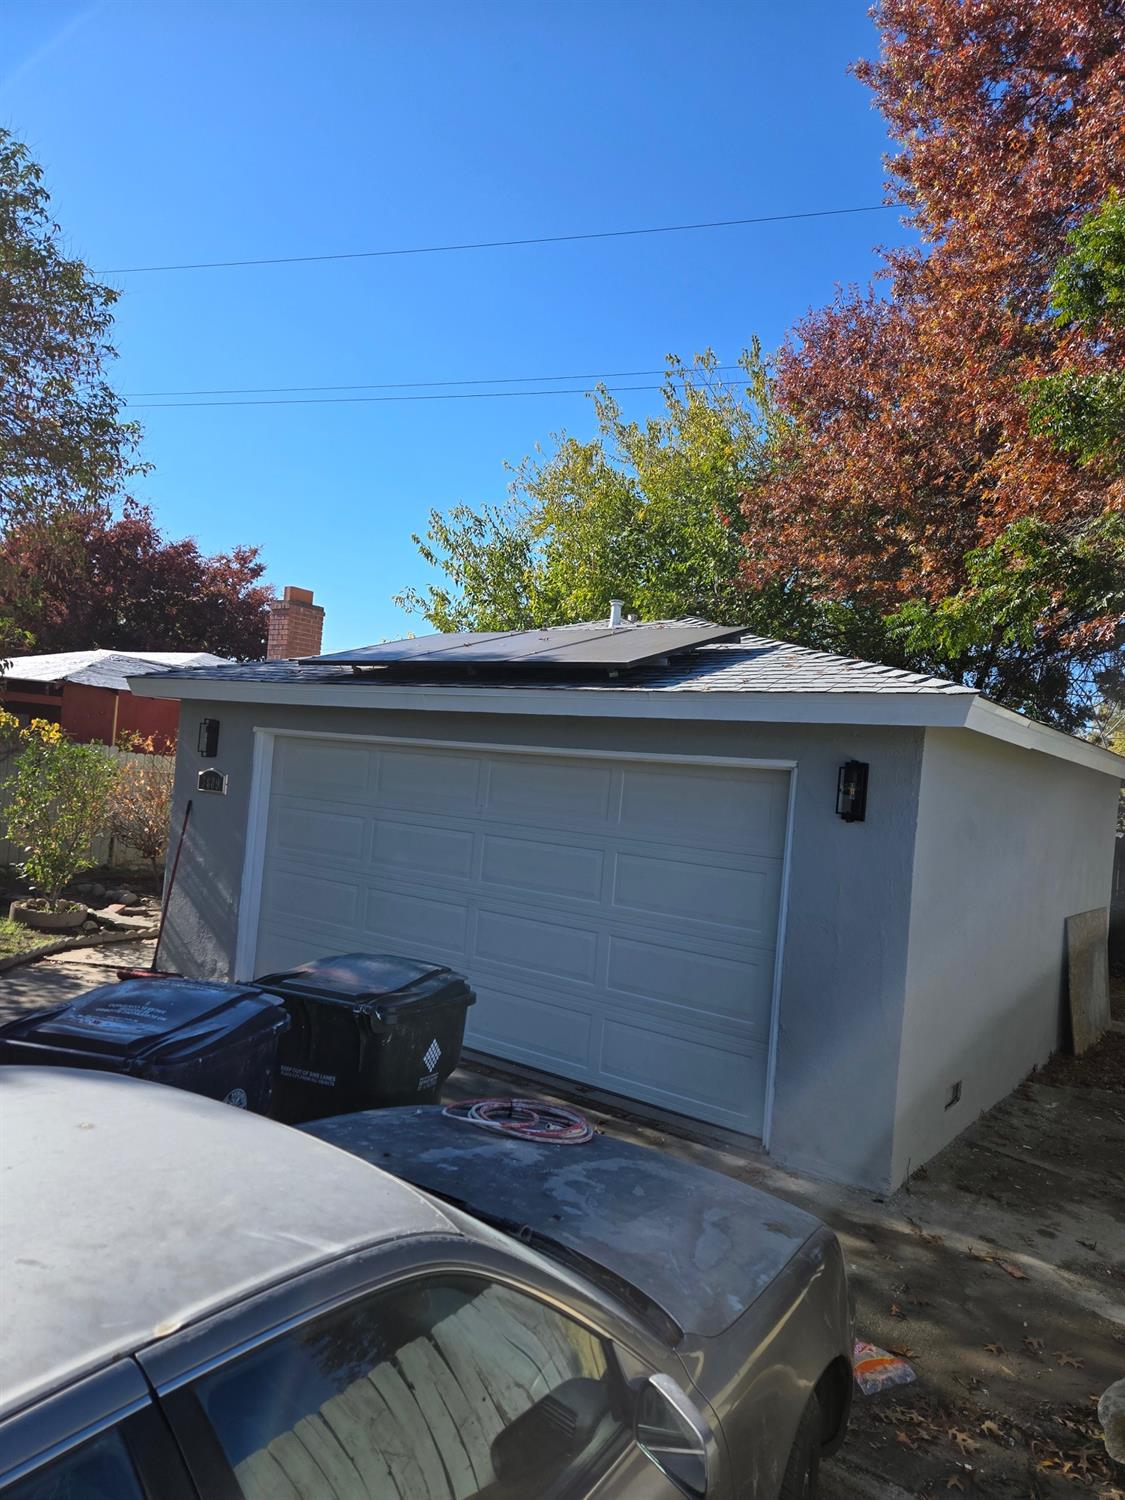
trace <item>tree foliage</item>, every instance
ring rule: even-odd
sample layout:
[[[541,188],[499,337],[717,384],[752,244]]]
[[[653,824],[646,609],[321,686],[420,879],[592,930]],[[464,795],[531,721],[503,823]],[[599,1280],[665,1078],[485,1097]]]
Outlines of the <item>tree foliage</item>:
[[[414,537],[423,557],[445,577],[425,592],[409,591],[398,600],[440,630],[529,628],[605,617],[611,598],[646,620],[698,615],[801,641],[854,639],[865,625],[848,606],[812,600],[794,574],[750,594],[739,578],[745,550],[738,523],[739,494],[767,473],[779,418],[772,406],[764,363],[756,345],[743,353],[741,380],[721,379],[713,353],[698,355],[690,364],[669,356],[661,414],[640,422],[625,420],[617,402],[602,388],[593,394],[598,434],[588,442],[560,434],[546,454],[537,453],[515,468],[506,503],[432,512],[425,538]]]
[[[1125,202],[1114,188],[1100,209],[1090,214],[1067,236],[1069,250],[1058,264],[1051,285],[1051,300],[1057,322],[1064,327],[1075,326],[1096,343],[1115,344],[1120,354],[1125,330]],[[1119,362],[1114,368],[1085,374],[1071,367],[1025,384],[1031,430],[1051,440],[1055,447],[1085,465],[1098,465],[1107,474],[1125,475],[1125,370]]]
[[[121,420],[121,401],[104,378],[104,367],[114,353],[109,338],[117,292],[97,282],[82,262],[63,254],[39,167],[10,132],[0,126],[0,524],[38,514],[99,504],[113,498],[139,469],[135,454],[138,433],[135,425]]]
[[[535,453],[514,469],[506,503],[476,509],[460,504],[446,516],[432,511],[426,538],[414,538],[426,560],[445,574],[446,583],[402,596],[402,602],[441,629],[496,629],[564,623],[604,616],[611,597],[648,619],[694,614],[720,620],[739,616],[745,604],[735,583],[742,546],[735,526],[739,490],[756,476],[764,460],[764,436],[756,397],[763,393],[761,360],[755,349],[744,356],[744,380],[737,384],[720,379],[713,354],[700,355],[690,366],[670,357],[663,389],[664,413],[641,423],[626,420],[613,396],[602,387],[593,395],[598,435],[586,442],[561,433],[547,454]]]
[[[203,556],[192,539],[169,541],[161,534],[149,509],[130,501],[116,519],[106,507],[26,520],[0,537],[0,615],[9,621],[9,640],[34,642],[28,649],[47,652],[98,648],[207,651],[238,658],[264,657],[272,589],[260,582],[264,568],[256,548],[241,547],[213,557]]]
[[[10,132],[0,127],[0,656],[99,647],[212,650],[221,655],[264,656],[269,592],[259,581],[264,570],[256,548],[242,547],[208,559],[191,540],[168,541],[160,534],[150,510],[128,498],[128,482],[146,468],[137,460],[138,428],[121,418],[122,404],[104,373],[115,353],[110,338],[117,291],[98,283],[82,262],[64,254],[40,168]]]
[[[797,569],[818,592],[880,612],[910,659],[977,685],[1008,704],[1072,728],[1086,717],[1097,683],[1119,658],[1115,593],[1086,583],[1120,565],[1119,536],[1105,518],[1121,507],[1120,479],[1054,442],[1027,413],[1027,383],[1065,374],[1098,381],[1121,369],[1121,330],[1053,315],[1053,271],[1068,249],[1067,235],[1103,203],[1122,166],[1121,118],[1125,118],[1125,17],[1093,0],[885,0],[874,11],[883,37],[881,58],[859,67],[901,148],[889,162],[892,192],[905,204],[922,245],[886,253],[880,291],[847,291],[800,323],[776,362],[776,400],[789,421],[774,473],[744,496],[748,583],[760,587]],[[1026,601],[1031,576],[1041,611],[1031,626]]]

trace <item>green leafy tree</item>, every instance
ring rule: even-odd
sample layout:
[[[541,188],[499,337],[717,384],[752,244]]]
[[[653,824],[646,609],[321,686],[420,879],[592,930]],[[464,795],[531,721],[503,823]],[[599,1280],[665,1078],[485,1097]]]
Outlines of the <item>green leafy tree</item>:
[[[104,377],[105,366],[115,353],[109,341],[113,306],[119,294],[96,280],[81,261],[64,254],[40,168],[11,133],[0,126],[0,529],[104,505],[143,467],[136,460],[137,426],[121,419],[121,402]],[[6,618],[0,618],[0,654],[28,647],[28,635]]]
[[[112,498],[138,469],[134,455],[138,432],[136,425],[120,420],[121,401],[104,378],[104,368],[115,353],[108,339],[118,292],[96,281],[81,261],[64,255],[39,166],[7,129],[0,130],[0,519],[92,504]]]
[[[474,508],[465,504],[431,513],[425,537],[414,537],[424,559],[444,576],[442,582],[400,595],[398,602],[442,631],[527,628],[601,618],[614,598],[645,620],[697,616],[799,641],[870,645],[884,636],[878,615],[861,616],[845,603],[819,603],[804,590],[798,574],[749,592],[740,578],[747,552],[739,515],[739,494],[760,481],[770,466],[781,420],[771,404],[766,366],[757,343],[742,354],[740,380],[723,379],[711,351],[689,363],[670,355],[663,390],[663,412],[642,422],[625,419],[615,398],[602,387],[593,393],[598,435],[585,442],[561,433],[546,455],[537,452],[515,468],[506,502]]]
[[[1051,285],[1051,300],[1057,323],[1073,333],[1080,354],[1083,344],[1092,344],[1099,352],[1114,345],[1117,355],[1125,360],[1125,199],[1113,189],[1097,212],[1091,213],[1068,236],[1069,250],[1057,266]],[[1061,371],[1024,385],[1032,432],[1050,438],[1058,449],[1085,465],[1098,466],[1118,475],[1125,474],[1125,368],[1091,371],[1064,359]]]
[[[78,873],[93,866],[93,841],[109,827],[111,800],[117,777],[117,763],[103,748],[92,744],[77,744],[65,737],[57,726],[38,721],[23,735],[24,747],[14,761],[6,785],[5,836],[25,851],[18,869],[34,890],[47,900],[49,911],[59,911],[62,890]]]
[[[445,583],[401,597],[406,607],[421,613],[438,629],[509,628],[563,623],[602,616],[612,597],[647,619],[696,614],[719,620],[735,618],[745,606],[736,585],[743,545],[731,523],[740,491],[767,461],[763,419],[757,397],[764,388],[761,360],[756,348],[744,355],[744,379],[738,386],[721,378],[713,354],[698,356],[690,366],[670,357],[663,391],[664,413],[644,422],[626,421],[615,398],[602,387],[593,393],[598,431],[588,442],[561,433],[546,456],[538,452],[514,469],[506,503],[474,509],[462,504],[445,515],[432,511],[426,538],[414,538],[426,560],[445,575]]]

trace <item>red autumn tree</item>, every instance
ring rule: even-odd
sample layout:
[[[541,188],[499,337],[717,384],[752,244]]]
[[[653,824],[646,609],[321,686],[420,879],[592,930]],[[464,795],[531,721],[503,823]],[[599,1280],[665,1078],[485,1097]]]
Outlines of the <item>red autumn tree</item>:
[[[777,360],[776,397],[789,422],[771,479],[745,496],[747,581],[757,587],[782,581],[848,603],[863,620],[882,615],[888,632],[886,654],[953,675],[1018,708],[1072,727],[1088,715],[1091,696],[1119,662],[1121,601],[1125,562],[1121,472],[1065,452],[1029,422],[1027,393],[1035,382],[1065,370],[1088,376],[1120,369],[1125,343],[1121,326],[1058,321],[1051,303],[1052,276],[1068,248],[1067,234],[1100,208],[1125,172],[1125,10],[1104,0],[882,0],[873,13],[883,38],[879,61],[858,65],[900,148],[890,159],[891,190],[920,239],[920,247],[886,252],[879,290],[845,292],[801,323]]]
[[[0,540],[0,617],[7,620],[20,649],[45,653],[93,648],[204,651],[234,658],[264,658],[271,589],[260,582],[264,569],[256,548],[242,547],[211,557],[204,556],[192,538],[170,542],[160,533],[148,508],[131,502],[117,519],[107,509],[58,515],[9,528]]]

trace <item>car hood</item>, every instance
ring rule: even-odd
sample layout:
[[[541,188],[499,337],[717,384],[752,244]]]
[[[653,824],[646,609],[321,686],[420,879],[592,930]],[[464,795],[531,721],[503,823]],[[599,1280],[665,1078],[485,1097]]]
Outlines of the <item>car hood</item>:
[[[502,1136],[445,1115],[438,1105],[368,1111],[314,1122],[300,1128],[422,1189],[448,1199],[489,1221],[508,1221],[604,1267],[655,1303],[684,1331],[707,1337],[720,1334],[745,1312],[820,1225],[813,1216],[733,1178],[660,1152],[601,1135],[582,1145],[544,1144]]]

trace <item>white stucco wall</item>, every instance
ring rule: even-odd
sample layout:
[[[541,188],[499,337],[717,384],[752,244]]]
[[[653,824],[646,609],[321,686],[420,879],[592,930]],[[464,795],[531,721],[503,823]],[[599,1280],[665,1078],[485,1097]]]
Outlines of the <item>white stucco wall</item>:
[[[1066,916],[1109,904],[1118,782],[1112,777],[962,730],[929,729],[925,733],[914,862],[906,989],[892,1172],[896,1184],[1006,1094],[1059,1046],[1063,1017]],[[960,1080],[961,1101],[946,1110],[947,1089]]]

